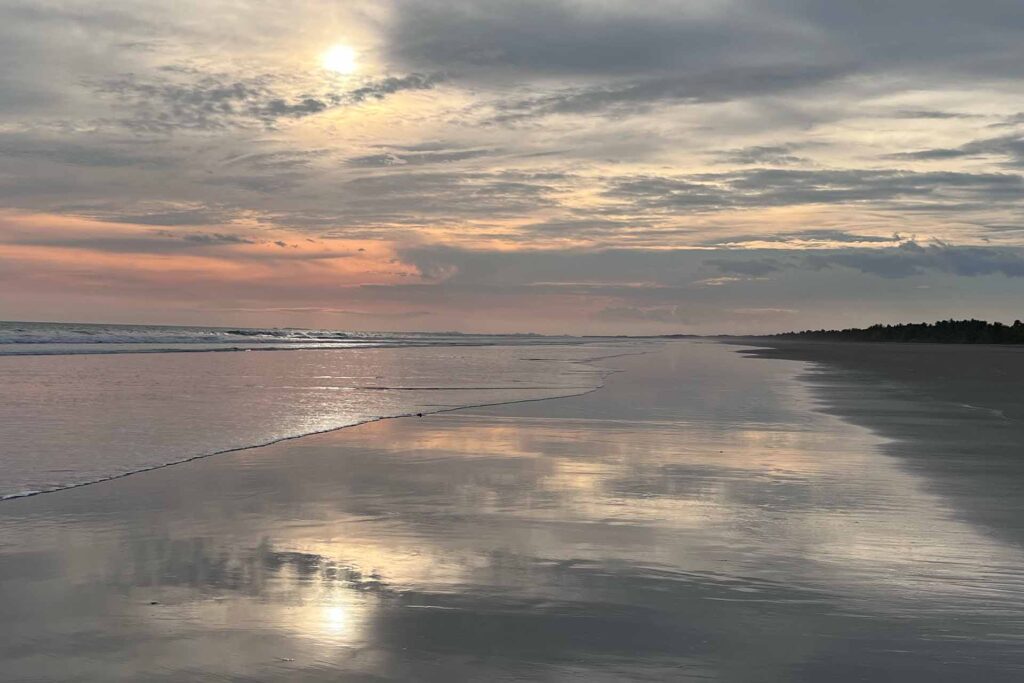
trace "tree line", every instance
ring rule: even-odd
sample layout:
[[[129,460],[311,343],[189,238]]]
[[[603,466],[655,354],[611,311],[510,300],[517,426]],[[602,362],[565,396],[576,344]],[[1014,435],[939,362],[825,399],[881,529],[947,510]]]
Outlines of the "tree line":
[[[887,325],[878,324],[865,328],[854,328],[838,330],[810,330],[772,335],[776,337],[821,340],[880,342],[907,342],[973,344],[1024,344],[1024,323],[1017,319],[1012,326],[997,322],[992,323],[982,320],[951,320],[932,323],[918,323]]]

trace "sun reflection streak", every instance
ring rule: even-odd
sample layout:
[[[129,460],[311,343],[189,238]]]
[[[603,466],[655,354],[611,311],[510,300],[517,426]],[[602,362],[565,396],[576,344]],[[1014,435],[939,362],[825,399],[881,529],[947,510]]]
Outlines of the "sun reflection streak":
[[[335,637],[344,635],[348,632],[350,625],[350,619],[349,610],[344,606],[335,604],[325,606],[322,611],[323,630]]]

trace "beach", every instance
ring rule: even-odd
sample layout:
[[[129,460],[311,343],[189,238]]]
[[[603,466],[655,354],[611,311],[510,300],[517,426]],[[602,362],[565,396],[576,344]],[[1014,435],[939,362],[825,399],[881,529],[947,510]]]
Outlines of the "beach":
[[[602,354],[587,370],[588,386],[560,396],[383,420],[226,453],[70,489],[0,502],[0,654],[4,681],[344,681],[427,680],[1016,681],[1024,677],[1024,560],[1017,385],[1004,382],[1015,351],[985,348],[930,350],[772,345],[750,339],[743,345],[679,341]],[[957,385],[938,371],[958,364],[967,379]],[[975,365],[992,373],[976,382]]]
[[[812,342],[764,339],[743,341],[760,345],[748,353],[754,357],[797,360],[811,365],[801,379],[815,388],[823,409],[870,429],[886,440],[882,447],[906,468],[918,471],[931,489],[954,502],[953,511],[1017,546],[1024,545],[1024,516],[1020,513],[1024,494],[1024,461],[1021,457],[1024,438],[1024,347],[991,345]]]

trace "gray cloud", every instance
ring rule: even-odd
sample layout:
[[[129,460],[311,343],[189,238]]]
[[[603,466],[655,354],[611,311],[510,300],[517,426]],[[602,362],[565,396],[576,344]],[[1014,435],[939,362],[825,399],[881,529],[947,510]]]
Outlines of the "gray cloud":
[[[891,249],[869,249],[807,255],[806,263],[813,267],[843,266],[886,278],[904,278],[932,271],[966,277],[974,277],[998,274],[1013,278],[1024,277],[1024,253],[1021,249],[1009,248],[953,246],[940,243],[923,245],[913,242],[907,242]]]
[[[509,172],[500,173],[458,172],[394,172],[357,178],[346,183],[344,188],[349,192],[346,207],[351,217],[373,217],[379,220],[400,222],[408,218],[421,222],[424,216],[457,218],[464,217],[498,217],[523,214],[541,207],[558,205],[552,195],[561,176],[539,176]]]
[[[287,173],[309,167],[312,163],[326,155],[326,150],[278,150],[269,152],[246,152],[242,154],[233,154],[224,159],[220,164],[226,168],[241,168],[260,171],[283,172]]]
[[[729,253],[725,256],[707,259],[703,262],[725,274],[751,276],[762,276],[786,270],[846,268],[888,279],[901,279],[931,273],[938,273],[964,277],[999,275],[1013,278],[1024,277],[1024,249],[987,246],[957,246],[938,242],[923,244],[913,241],[905,241],[895,246],[874,248],[837,248],[802,250],[776,251],[762,249]]]
[[[899,2],[837,3],[826,0],[778,0],[767,3],[809,23],[826,36],[834,50],[858,54],[863,63],[872,67],[909,68],[927,71],[947,69],[962,73],[985,75],[1020,76],[1024,71],[1021,59],[1024,54],[1019,38],[1024,22],[1024,6],[1011,0],[982,0],[969,4],[951,0],[903,0]]]
[[[1018,134],[1012,134],[973,141],[957,147],[949,148],[936,148],[917,151],[892,154],[890,158],[900,158],[918,160],[948,160],[986,155],[1000,156],[1007,157],[1011,165],[1024,167],[1024,135]]]
[[[222,233],[174,233],[166,231],[158,231],[153,233],[134,236],[112,236],[92,235],[81,237],[46,237],[14,239],[10,242],[16,244],[64,248],[73,248],[117,254],[170,254],[212,247],[245,244],[258,244],[256,240],[244,236]]]
[[[670,325],[715,332],[783,329],[813,320],[845,321],[853,310],[871,312],[868,319],[896,319],[910,315],[937,315],[985,310],[995,300],[1001,306],[1011,305],[1013,289],[999,283],[1005,277],[1024,278],[1024,249],[905,243],[897,247],[866,248],[713,250],[605,250],[565,249],[531,253],[427,247],[402,250],[401,260],[414,266],[433,284],[372,289],[373,297],[435,307],[438,301],[456,302],[471,310],[487,301],[496,308],[527,299],[543,309],[543,302],[571,300],[580,305],[599,304],[590,310],[594,321],[635,331],[663,329]],[[940,299],[950,290],[959,294],[954,306]],[[865,296],[871,303],[864,309]]]
[[[613,292],[668,289],[677,294],[715,274],[737,275],[751,278],[842,267],[887,279],[899,279],[930,273],[969,277],[997,275],[1024,277],[1024,249],[986,246],[956,246],[938,242],[926,244],[908,241],[892,247],[865,248],[712,250],[574,249],[508,253],[436,247],[419,247],[402,250],[401,259],[417,268],[426,278],[460,286],[529,286],[541,283],[549,287],[561,283],[577,287],[584,283],[592,289]]]
[[[118,168],[134,166],[167,167],[171,165],[168,159],[146,154],[144,150],[134,149],[123,142],[108,142],[104,145],[89,145],[66,139],[43,138],[24,135],[0,135],[0,157],[32,160],[37,159],[75,166]]]
[[[923,109],[904,109],[893,112],[886,113],[885,116],[897,118],[941,120],[971,119],[978,118],[978,115],[937,110]]]
[[[916,172],[900,170],[810,170],[759,168],[745,171],[677,177],[645,176],[614,180],[605,192],[605,197],[627,202],[636,210],[684,212],[731,208],[765,207],[810,204],[836,204],[862,202],[889,202],[909,198],[937,201],[956,199],[1015,199],[1024,197],[1024,178],[1014,174],[943,172]]]
[[[1024,49],[1019,38],[1024,22],[1024,10],[1015,0],[981,0],[966,5],[956,0],[903,0],[893,3],[836,3],[831,0],[740,0],[736,2],[693,5],[656,1],[625,7],[611,3],[582,0],[530,0],[512,3],[495,0],[402,0],[396,3],[395,20],[389,30],[388,43],[391,59],[408,67],[458,70],[471,73],[585,77],[677,72],[694,67],[774,65],[799,60],[807,64],[856,63],[865,73],[888,69],[907,69],[926,72],[1018,76],[1024,73]]]
[[[50,235],[21,235],[7,239],[8,244],[77,249],[114,254],[151,254],[160,255],[193,252],[211,251],[223,256],[229,253],[232,259],[269,262],[300,261],[314,262],[355,257],[358,252],[323,249],[302,251],[298,249],[299,245],[280,240],[261,238],[246,234],[219,232],[200,232],[187,230],[153,230],[132,235],[88,234],[79,237],[64,234]],[[219,248],[255,245],[275,246],[275,250],[224,250]]]
[[[281,92],[289,88],[288,80],[283,76],[261,75],[241,78],[227,74],[210,73],[184,68],[170,68],[164,70],[162,75],[145,78],[132,74],[102,81],[95,85],[95,90],[102,95],[113,95],[130,108],[132,114],[118,121],[131,130],[149,133],[167,133],[178,129],[214,131],[237,127],[272,127],[282,120],[303,118],[321,113],[333,107],[358,104],[370,100],[379,100],[406,90],[429,90],[445,79],[439,75],[410,74],[402,77],[391,76],[367,81],[358,87],[338,92],[327,90],[316,93],[303,93],[287,96]]]
[[[417,166],[450,163],[492,155],[495,150],[483,149],[454,149],[452,150],[399,150],[355,157],[348,159],[347,164],[355,167],[374,168],[397,166]]]
[[[747,19],[739,12],[731,20],[717,13],[688,12],[681,6],[655,2],[625,10],[607,3],[554,0],[524,0],[519,2],[452,0],[433,1],[401,0],[395,3],[394,22],[389,28],[388,44],[390,58],[404,65],[423,65],[442,70],[452,69],[470,73],[543,74],[551,76],[580,75],[634,74],[683,66],[693,55],[722,60],[735,50],[732,44],[741,40],[755,48],[777,51],[771,40],[773,34],[785,30]]]
[[[383,321],[397,321],[417,319],[421,319],[431,315],[433,311],[423,310],[388,312],[380,312],[364,311],[318,306],[303,306],[301,307],[228,307],[216,309],[221,311],[232,312],[263,313],[282,313],[305,314],[309,313],[324,314],[331,314],[349,317]]]
[[[806,145],[792,144],[776,145],[752,146],[724,152],[717,156],[720,163],[740,165],[765,165],[778,166],[804,163],[808,160],[793,153]]]
[[[644,221],[638,220],[627,221],[598,218],[578,218],[576,219],[554,220],[524,225],[520,229],[523,233],[543,237],[570,239],[574,238],[585,239],[590,239],[613,236],[621,236],[644,225]]]
[[[848,68],[794,64],[784,64],[771,66],[734,67],[667,77],[563,90],[550,94],[496,103],[497,112],[491,122],[509,122],[559,114],[567,115],[596,113],[619,114],[645,110],[657,104],[705,104],[786,92],[817,85],[837,79],[849,73]]]
[[[236,244],[256,244],[257,241],[247,237],[238,235],[221,233],[188,233],[179,235],[165,231],[161,231],[156,234],[166,237],[177,238],[190,242],[207,245]]]
[[[215,209],[203,208],[191,208],[178,210],[162,210],[140,213],[97,213],[86,210],[81,212],[103,220],[107,222],[157,226],[176,226],[209,225],[227,222],[233,217],[227,212]]]
[[[707,246],[721,246],[738,245],[750,242],[784,243],[805,243],[809,242],[830,243],[886,244],[897,243],[905,241],[904,237],[895,233],[889,236],[866,235],[831,229],[808,229],[797,231],[789,231],[766,235],[760,234],[749,234],[731,235],[726,239],[706,241]]]
[[[719,271],[726,274],[756,277],[761,277],[780,270],[780,263],[778,259],[746,259],[712,258],[703,261],[704,264],[716,267]]]
[[[403,77],[388,77],[370,82],[358,88],[348,91],[342,99],[356,104],[373,98],[379,100],[396,93],[409,90],[430,90],[446,79],[442,74],[432,74],[428,75],[413,73]]]

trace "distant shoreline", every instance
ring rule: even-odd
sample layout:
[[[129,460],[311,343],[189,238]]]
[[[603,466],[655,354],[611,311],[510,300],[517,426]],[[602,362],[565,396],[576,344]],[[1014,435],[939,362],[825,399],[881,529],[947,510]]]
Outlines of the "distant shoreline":
[[[932,323],[908,323],[892,325],[877,324],[867,328],[852,328],[840,330],[809,330],[770,335],[763,338],[778,340],[870,342],[1006,345],[1024,344],[1024,323],[1017,319],[1011,326],[999,322],[991,323],[985,321],[972,319],[968,320],[949,320]]]

